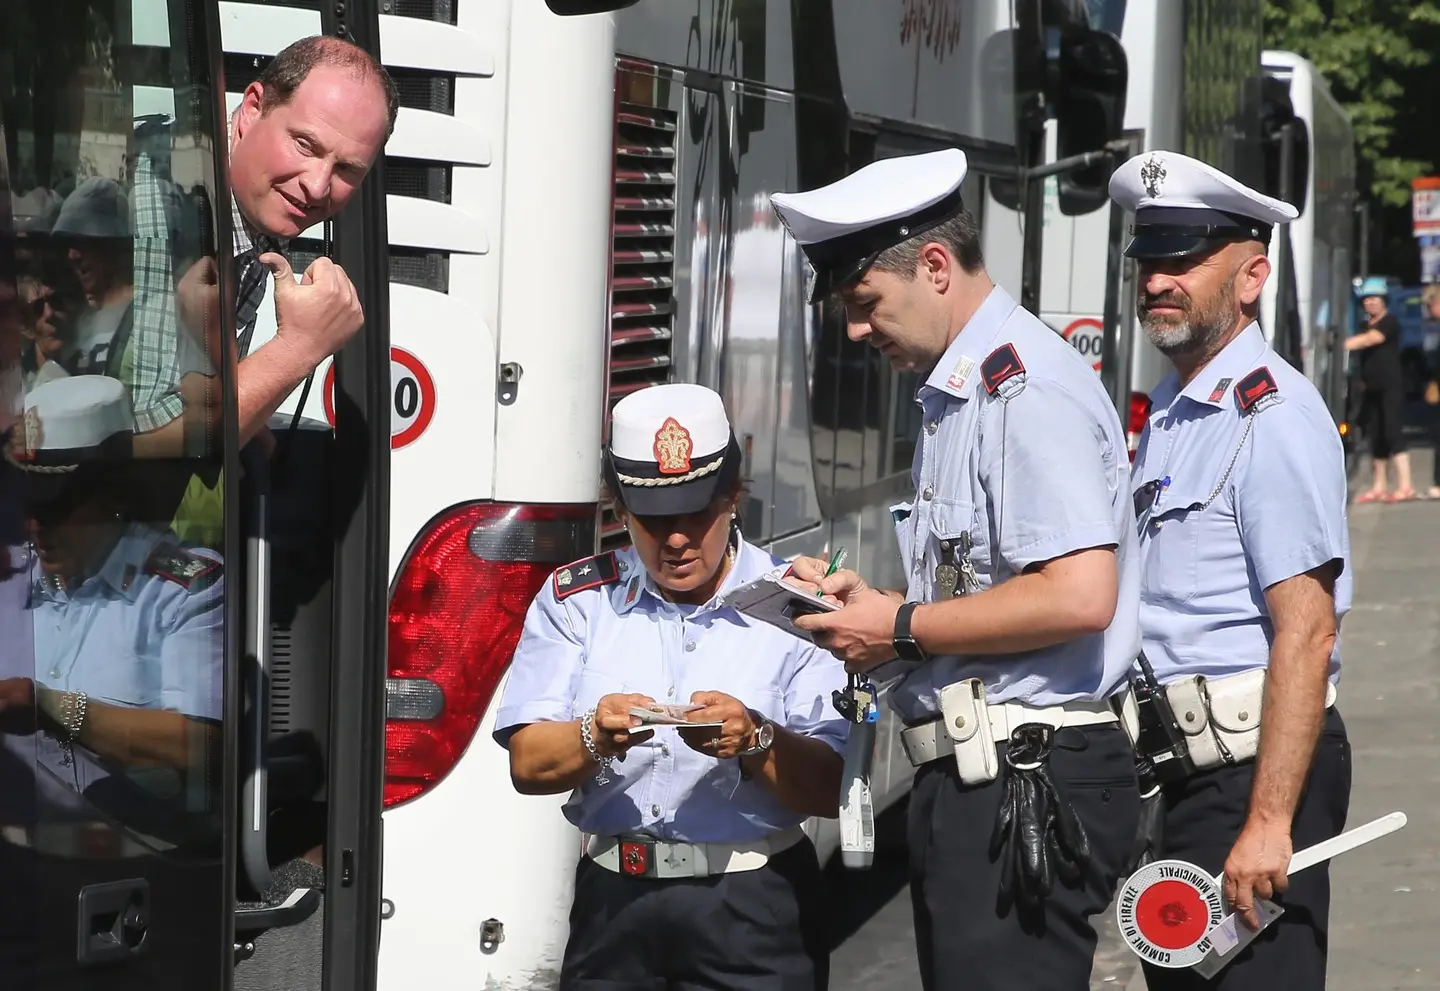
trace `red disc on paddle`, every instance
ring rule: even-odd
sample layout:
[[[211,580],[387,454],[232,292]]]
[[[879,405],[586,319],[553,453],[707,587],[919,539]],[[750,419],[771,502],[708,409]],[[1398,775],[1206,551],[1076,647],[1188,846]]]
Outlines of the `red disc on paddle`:
[[[1205,935],[1209,928],[1210,913],[1206,901],[1195,887],[1180,880],[1162,880],[1151,885],[1141,894],[1135,907],[1135,923],[1143,936],[1157,946],[1171,950],[1179,950],[1193,945]]]

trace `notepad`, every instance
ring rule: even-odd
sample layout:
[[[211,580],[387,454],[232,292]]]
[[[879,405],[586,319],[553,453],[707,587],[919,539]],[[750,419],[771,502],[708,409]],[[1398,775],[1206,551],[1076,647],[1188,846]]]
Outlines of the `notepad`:
[[[726,594],[723,602],[746,616],[771,624],[813,644],[813,639],[809,633],[796,627],[793,620],[803,615],[834,611],[842,607],[809,591],[785,577],[784,572],[769,573]]]

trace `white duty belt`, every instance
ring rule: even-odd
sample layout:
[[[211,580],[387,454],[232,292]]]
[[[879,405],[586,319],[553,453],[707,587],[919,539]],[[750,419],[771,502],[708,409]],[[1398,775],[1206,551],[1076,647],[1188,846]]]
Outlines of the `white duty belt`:
[[[759,840],[743,843],[691,843],[666,841],[643,835],[608,836],[588,836],[585,847],[586,855],[598,865],[615,873],[654,879],[695,878],[760,869],[773,856],[795,845],[805,838],[803,828],[796,826]]]
[[[995,742],[1000,745],[1009,740],[1013,729],[1028,723],[1040,723],[1057,729],[1119,722],[1119,718],[1111,703],[1107,701],[1078,700],[1047,707],[1037,707],[1017,702],[992,703],[985,706]],[[902,730],[900,737],[908,758],[914,767],[954,754],[956,745],[940,717],[932,721]]]

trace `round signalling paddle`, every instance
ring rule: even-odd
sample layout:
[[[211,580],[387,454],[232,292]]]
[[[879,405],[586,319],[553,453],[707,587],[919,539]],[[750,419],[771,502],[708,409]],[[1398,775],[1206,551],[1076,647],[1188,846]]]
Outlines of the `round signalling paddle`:
[[[1179,860],[1161,860],[1150,863],[1130,876],[1117,894],[1116,917],[1124,941],[1141,959],[1161,968],[1179,969],[1194,966],[1206,958],[1214,948],[1222,956],[1236,947],[1234,933],[1217,947],[1211,934],[1228,916],[1220,880],[1192,863]],[[1402,812],[1394,812],[1293,854],[1287,872],[1288,876],[1402,828],[1407,822]]]

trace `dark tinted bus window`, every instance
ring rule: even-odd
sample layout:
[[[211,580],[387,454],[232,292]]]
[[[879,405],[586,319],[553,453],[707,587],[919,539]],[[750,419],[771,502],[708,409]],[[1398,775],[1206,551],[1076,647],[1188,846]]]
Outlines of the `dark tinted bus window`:
[[[29,953],[37,973],[60,976],[87,963],[80,891],[111,880],[147,899],[149,946],[134,959],[156,988],[213,986],[208,962],[223,951],[223,780],[225,536],[221,478],[218,297],[213,278],[216,116],[197,10],[189,0],[83,0],[63,7],[42,3],[9,5],[0,41],[0,128],[4,131],[0,253],[0,473],[0,850],[7,872],[38,879],[32,898],[18,898],[30,914]],[[21,938],[0,919],[0,940]],[[139,938],[121,926],[119,942]],[[106,988],[131,986],[118,976]]]

